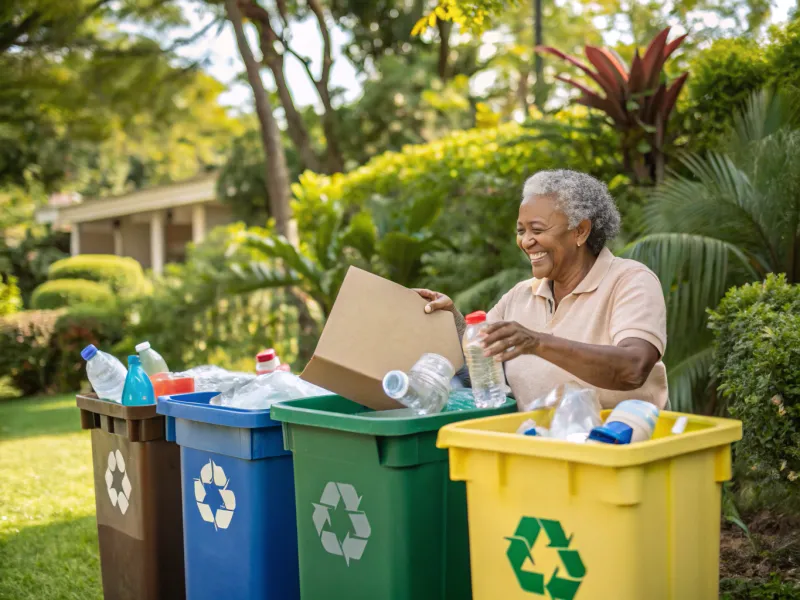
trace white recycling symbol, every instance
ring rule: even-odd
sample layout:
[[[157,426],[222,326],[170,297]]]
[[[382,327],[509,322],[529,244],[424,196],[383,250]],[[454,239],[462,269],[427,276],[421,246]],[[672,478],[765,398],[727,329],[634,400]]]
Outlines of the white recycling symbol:
[[[132,489],[131,483],[125,470],[126,468],[124,459],[118,448],[116,451],[109,452],[107,465],[107,469],[105,473],[105,479],[107,486],[107,491],[112,504],[118,507],[123,515],[127,512]],[[113,475],[117,470],[124,475],[121,484],[122,490],[118,491],[113,484]]]
[[[361,499],[352,485],[343,483],[328,482],[323,491],[319,504],[314,503],[313,521],[324,548],[328,553],[344,557],[348,567],[351,560],[359,560],[362,556],[372,529],[365,513],[359,510]],[[340,543],[335,533],[324,527],[331,524],[330,509],[336,509],[342,500],[351,522],[353,536],[349,531],[345,536],[344,540]]]
[[[232,519],[236,505],[235,493],[227,487],[230,482],[221,466],[210,460],[207,464],[202,467],[199,478],[194,478],[194,490],[196,502],[202,518],[205,522],[213,523],[216,529],[227,529]],[[218,491],[222,502],[215,512],[207,502],[206,484],[211,484],[212,480]]]

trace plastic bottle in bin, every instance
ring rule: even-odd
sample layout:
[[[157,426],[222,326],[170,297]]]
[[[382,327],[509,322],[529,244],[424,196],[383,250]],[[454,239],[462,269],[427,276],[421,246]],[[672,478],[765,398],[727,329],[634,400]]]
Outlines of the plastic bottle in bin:
[[[438,354],[428,353],[423,355],[411,368],[408,373],[398,370],[389,371],[383,378],[383,388],[387,396],[414,410],[418,414],[423,415],[441,412],[448,401],[450,389],[450,382],[455,373],[455,369],[448,359]]]
[[[138,354],[141,361],[141,365],[148,376],[152,377],[159,373],[170,372],[167,364],[163,357],[153,349],[147,340],[135,346],[135,349]]]
[[[506,394],[505,377],[501,363],[495,361],[493,357],[485,357],[480,333],[487,325],[485,311],[478,311],[467,315],[466,320],[467,325],[462,342],[464,353],[468,367],[476,408],[492,408],[502,406],[506,400]]]
[[[124,387],[127,374],[127,369],[116,357],[98,350],[94,345],[90,344],[81,351],[82,358],[87,361],[86,368],[88,378],[92,387],[99,398],[117,402],[121,402]]]
[[[140,357],[136,355],[132,355],[128,357],[128,372],[122,397],[122,404],[128,406],[148,405],[155,403],[155,397],[153,384],[141,364]]]

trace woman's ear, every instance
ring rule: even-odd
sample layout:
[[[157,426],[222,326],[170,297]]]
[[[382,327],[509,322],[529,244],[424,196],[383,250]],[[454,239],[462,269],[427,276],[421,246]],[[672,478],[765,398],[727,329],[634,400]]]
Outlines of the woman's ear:
[[[591,233],[591,221],[587,219],[583,219],[578,225],[575,229],[576,238],[576,242],[579,247],[585,245],[586,241]]]

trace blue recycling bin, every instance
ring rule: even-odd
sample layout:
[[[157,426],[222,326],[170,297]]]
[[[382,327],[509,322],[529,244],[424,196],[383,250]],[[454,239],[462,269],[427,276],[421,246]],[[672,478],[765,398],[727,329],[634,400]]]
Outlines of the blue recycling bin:
[[[205,392],[159,397],[157,412],[167,417],[166,437],[180,446],[185,559],[186,600],[300,600],[293,467],[291,453],[283,449],[281,423],[271,420],[269,410],[244,410],[208,404],[217,393]]]

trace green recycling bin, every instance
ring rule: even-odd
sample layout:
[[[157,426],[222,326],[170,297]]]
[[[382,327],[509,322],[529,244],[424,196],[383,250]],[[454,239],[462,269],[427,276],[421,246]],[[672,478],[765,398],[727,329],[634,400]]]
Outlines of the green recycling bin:
[[[513,400],[496,409],[471,409],[416,417],[407,410],[375,411],[335,395],[278,403],[271,408],[271,418],[282,423],[285,447],[293,452],[294,467],[301,597],[305,600],[328,600],[332,598],[375,600],[470,600],[471,594],[468,531],[465,484],[449,480],[448,453],[435,447],[438,430],[444,425],[458,421],[513,412],[517,409]]]

